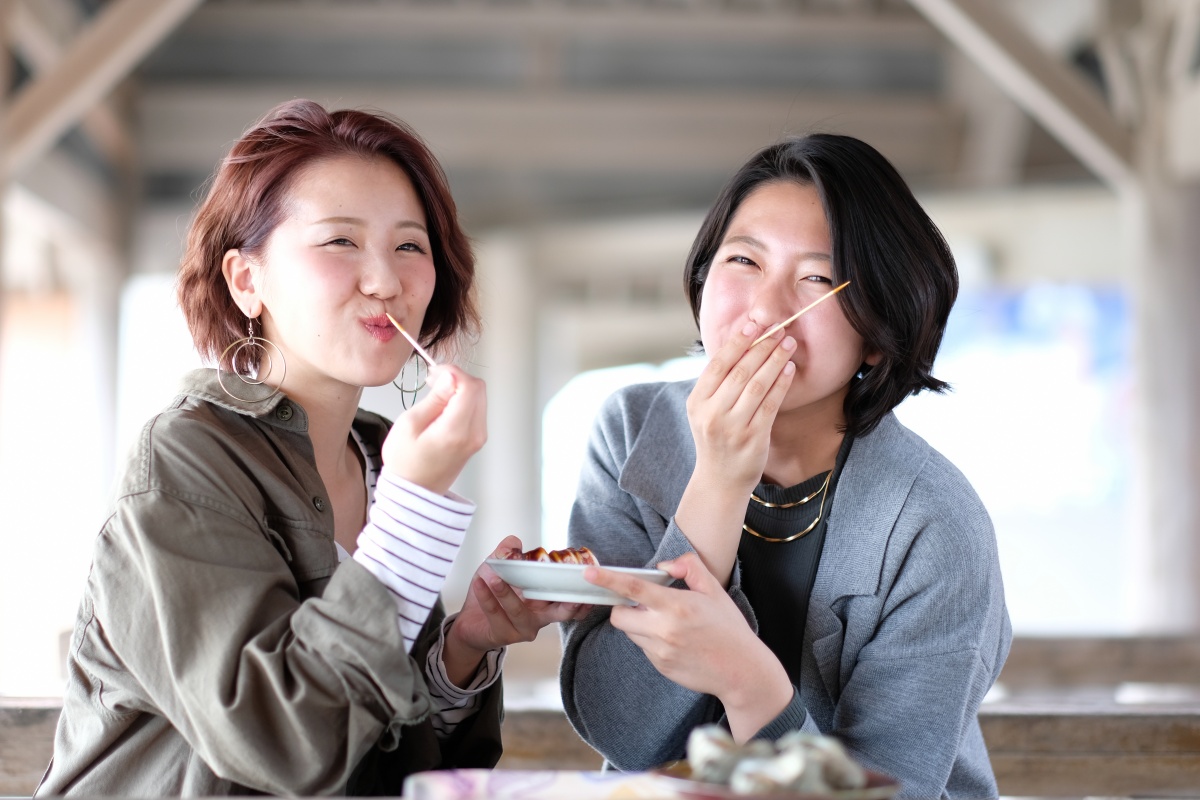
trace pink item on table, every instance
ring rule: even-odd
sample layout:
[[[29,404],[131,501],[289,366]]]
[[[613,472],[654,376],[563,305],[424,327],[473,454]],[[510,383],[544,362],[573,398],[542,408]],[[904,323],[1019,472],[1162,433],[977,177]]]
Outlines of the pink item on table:
[[[677,800],[680,796],[651,774],[589,771],[514,770],[461,769],[418,773],[408,777],[404,783],[403,796],[406,800],[561,800],[566,797],[575,800]]]

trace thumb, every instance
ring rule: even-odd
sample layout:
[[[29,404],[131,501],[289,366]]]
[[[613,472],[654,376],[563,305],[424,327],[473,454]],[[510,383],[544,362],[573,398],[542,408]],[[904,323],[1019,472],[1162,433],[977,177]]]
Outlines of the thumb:
[[[493,552],[493,556],[499,556],[501,553],[514,551],[521,552],[523,546],[521,540],[514,535],[508,535],[498,544]]]
[[[424,398],[405,412],[404,416],[414,431],[419,433],[424,430],[441,415],[456,392],[456,383],[453,374],[434,366],[430,371],[428,380],[429,392]]]
[[[707,594],[713,593],[714,588],[722,592],[723,590],[697,553],[691,552],[669,561],[658,563],[657,568],[665,571],[677,580],[683,580],[690,590],[701,592]]]

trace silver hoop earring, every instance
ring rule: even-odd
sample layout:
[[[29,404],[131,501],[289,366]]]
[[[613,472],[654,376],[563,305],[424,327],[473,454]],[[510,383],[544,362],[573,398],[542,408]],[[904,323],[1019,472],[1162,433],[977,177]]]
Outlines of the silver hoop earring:
[[[248,335],[230,344],[223,352],[218,362],[217,377],[222,390],[230,397],[241,402],[250,403],[266,402],[279,393],[286,375],[286,360],[281,350],[272,341],[253,335],[253,318],[248,323]],[[270,394],[260,398],[248,398],[240,397],[229,390],[223,381],[225,372],[222,368],[229,356],[229,372],[235,375],[247,386],[259,386],[265,383],[266,378],[273,373],[274,363],[271,348],[280,358],[282,372],[278,385]],[[242,373],[242,368],[248,372],[253,370],[256,377],[251,379]],[[265,371],[261,368],[265,359],[266,365]]]
[[[401,392],[401,404],[406,411],[415,403],[418,393],[425,387],[428,374],[428,365],[415,351],[404,365],[399,376],[399,384],[395,379],[391,383]],[[411,378],[411,387],[405,385],[410,382],[408,373],[410,364],[414,364],[413,373]]]

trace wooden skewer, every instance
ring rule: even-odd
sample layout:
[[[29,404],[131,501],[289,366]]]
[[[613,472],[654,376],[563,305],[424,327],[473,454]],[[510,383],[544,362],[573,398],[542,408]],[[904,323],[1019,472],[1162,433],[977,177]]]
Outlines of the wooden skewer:
[[[776,331],[785,327],[818,304],[831,297],[849,285],[851,281],[846,281],[788,318],[770,328],[751,343],[750,348],[761,342],[770,336]]]
[[[390,313],[384,312],[388,319],[407,340],[421,357],[426,361],[429,366],[437,366],[437,362],[432,357],[417,341],[413,336],[408,333]]]

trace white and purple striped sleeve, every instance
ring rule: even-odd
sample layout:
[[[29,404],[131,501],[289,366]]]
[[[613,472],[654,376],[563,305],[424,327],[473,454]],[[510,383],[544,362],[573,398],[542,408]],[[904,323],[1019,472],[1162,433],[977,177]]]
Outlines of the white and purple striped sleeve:
[[[478,712],[483,692],[495,684],[501,674],[506,651],[505,647],[488,651],[465,688],[458,687],[450,679],[446,670],[443,657],[446,634],[458,615],[454,613],[444,620],[437,640],[430,649],[426,662],[425,677],[432,705],[431,722],[438,739],[447,740],[460,723]]]
[[[410,652],[437,599],[475,511],[475,504],[456,495],[442,496],[401,478],[390,476],[386,472],[380,474],[367,524],[357,538],[357,548],[352,557],[374,575],[392,593],[397,605],[398,622],[406,650]]]

